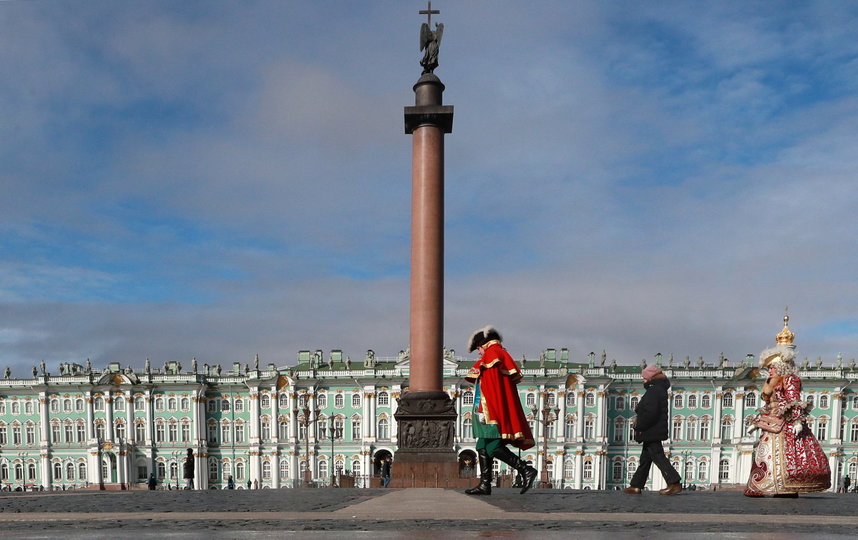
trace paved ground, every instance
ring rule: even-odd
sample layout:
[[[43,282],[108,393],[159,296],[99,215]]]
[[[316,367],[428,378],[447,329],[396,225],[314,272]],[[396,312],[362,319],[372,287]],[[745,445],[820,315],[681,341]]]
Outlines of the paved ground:
[[[256,538],[406,538],[441,540],[448,538],[568,538],[572,532],[579,538],[740,538],[814,539],[858,537],[858,494],[813,494],[794,499],[750,499],[737,492],[687,492],[671,497],[650,493],[634,496],[619,492],[534,490],[522,496],[514,489],[497,489],[490,497],[471,497],[450,489],[286,489],[278,490],[208,491],[166,491],[13,493],[0,495],[0,536],[20,539],[62,538],[205,538],[210,540]]]

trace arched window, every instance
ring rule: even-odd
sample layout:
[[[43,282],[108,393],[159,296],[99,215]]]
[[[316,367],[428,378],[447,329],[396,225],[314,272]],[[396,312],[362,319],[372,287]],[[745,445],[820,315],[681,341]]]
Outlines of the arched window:
[[[732,437],[733,421],[731,417],[726,417],[722,419],[721,426],[721,440],[730,440]]]
[[[625,410],[625,397],[623,396],[617,396],[616,399],[616,409],[619,411]]]
[[[817,422],[817,426],[816,435],[817,439],[821,442],[826,440],[828,436],[827,433],[828,419],[825,417],[821,417]]]
[[[96,438],[104,440],[105,438],[105,425],[103,422],[99,422],[95,424],[95,428]]]
[[[700,427],[700,441],[706,442],[710,440],[710,421],[708,417],[701,418]]]
[[[322,460],[318,462],[318,478],[323,479],[328,478],[328,464],[326,460]]]
[[[584,462],[583,467],[583,481],[589,481],[593,479],[593,464],[591,459],[587,458]]]
[[[380,418],[378,421],[378,440],[386,440],[390,438],[389,427],[389,421],[385,418]]]
[[[62,467],[61,463],[57,462],[56,461],[53,465],[53,479],[56,481],[60,481],[62,478]]]
[[[697,408],[697,399],[698,399],[696,394],[690,394],[687,398],[687,402],[686,404],[687,408],[692,409]]]
[[[81,398],[77,398],[75,401],[75,408],[77,412],[83,412],[84,410],[84,400]],[[30,405],[29,401],[27,405]]]
[[[686,480],[686,482],[690,482],[694,480],[695,464],[693,459],[690,459],[685,462],[684,467],[684,477]]]
[[[155,409],[158,411],[163,411],[164,409],[164,398],[159,396],[155,398]]]
[[[181,427],[181,438],[182,442],[190,442],[190,431],[191,433],[190,425],[190,421],[186,418],[182,420]],[[144,428],[145,430],[145,425]]]
[[[733,406],[733,394],[730,392],[725,392],[722,397],[722,407],[725,408],[732,408]]]
[[[345,397],[342,393],[337,393],[334,398],[334,404],[335,408],[343,408],[345,405],[344,399]]]
[[[361,406],[361,394],[356,392],[352,394],[352,407],[355,408],[360,408]]]
[[[528,408],[534,408],[536,405],[536,394],[531,392],[526,394],[525,405]]]
[[[117,411],[125,411],[125,401],[124,397],[118,396],[116,397],[115,397],[113,401],[114,405],[114,409]]]
[[[815,396],[812,394],[808,394],[806,397],[806,401],[811,409],[814,407],[815,400]]]
[[[470,416],[463,419],[462,428],[462,438],[467,440],[473,438],[472,420]]]
[[[351,423],[351,427],[352,439],[357,441],[362,439],[362,424],[360,416],[356,415],[352,417]]]
[[[566,406],[569,407],[574,407],[576,404],[576,394],[575,390],[569,390],[566,394]]]
[[[278,406],[279,408],[284,410],[288,408],[288,393],[284,392],[281,392],[278,397]]]
[[[704,394],[701,398],[701,407],[705,409],[711,408],[711,395],[709,394]]]
[[[160,480],[164,480],[166,476],[166,466],[164,462],[159,462],[156,463],[157,478]]]
[[[681,394],[674,394],[673,399],[673,407],[674,409],[683,408],[683,395]]]
[[[95,398],[94,405],[94,409],[97,411],[104,411],[105,407],[105,403],[104,398],[100,396]]]
[[[35,463],[30,462],[27,466],[27,474],[28,480],[32,481],[36,480],[37,476],[37,469]],[[82,480],[86,480],[85,471],[85,464],[84,467],[84,475],[79,478]]]
[[[270,398],[269,394],[265,393],[260,396],[260,406],[262,409],[266,409],[270,408],[271,403],[270,402]],[[324,405],[320,403],[319,407],[324,407]]]
[[[756,393],[752,392],[748,392],[745,396],[745,402],[744,404],[745,408],[752,409],[757,407],[757,397]]]
[[[180,401],[180,406],[183,411],[188,411],[190,408],[190,401],[187,397],[183,397]]]
[[[316,404],[317,408],[322,409],[326,408],[327,406],[327,395],[323,393],[319,393],[316,397]]]
[[[682,428],[683,422],[681,417],[677,417],[673,420],[672,427],[672,433],[671,440],[678,441],[682,439]]]
[[[819,408],[822,409],[827,409],[829,406],[829,396],[826,394],[824,394],[820,396],[819,403]]]
[[[584,422],[584,439],[591,439],[595,437],[595,420],[591,417],[587,417]]]
[[[691,417],[687,419],[686,436],[686,440],[691,441],[696,440],[697,430],[697,421],[695,417]]]
[[[135,411],[143,411],[145,408],[145,401],[143,397],[141,396],[136,396],[134,399],[134,407]]]
[[[727,459],[721,459],[719,465],[719,482],[725,482],[729,481],[730,475],[730,461]]]
[[[228,421],[224,421],[220,426],[220,439],[223,444],[229,444],[231,439],[230,434],[231,436],[232,428]]]
[[[271,465],[270,461],[267,461],[267,460],[262,462],[262,476],[263,480],[270,480],[271,476]]]
[[[377,398],[377,405],[380,406],[389,406],[389,394],[383,391],[378,393]]]
[[[622,442],[625,432],[625,421],[623,417],[619,417],[615,419],[614,426],[614,442]]]
[[[566,460],[564,463],[563,476],[563,480],[568,483],[574,482],[575,470],[575,464],[573,460]]]
[[[278,423],[278,437],[280,440],[284,440],[288,439],[289,435],[289,423],[285,418],[281,418]]]
[[[586,394],[585,401],[585,406],[588,407],[595,407],[596,404],[595,395],[593,392],[589,392]]]
[[[231,407],[229,399],[222,399],[221,402],[221,410],[226,412],[230,412]]]
[[[66,465],[66,480],[70,481],[74,481],[75,479],[75,467],[73,463],[69,461]]]
[[[122,440],[126,439],[126,432],[125,425],[124,421],[120,419],[116,421],[115,428],[115,434],[118,440]]]
[[[145,441],[146,435],[146,424],[142,420],[135,423],[135,438],[137,442],[141,444]]]
[[[639,402],[639,397],[635,396],[634,396],[630,398],[630,403],[629,407],[632,411],[636,410],[637,407]]]
[[[243,480],[245,476],[245,466],[244,462],[240,461],[236,463],[235,469],[235,473],[236,479],[238,479]]]
[[[59,400],[54,398],[53,397],[50,401],[50,408],[51,412],[56,413],[60,412],[59,411]]]
[[[858,419],[854,419],[851,423],[850,436],[850,442],[858,442]]]
[[[556,401],[557,403],[556,394],[553,392],[548,392],[546,395],[548,407],[556,407]]]
[[[289,478],[289,463],[288,459],[281,459],[279,466],[279,470],[280,478],[284,480]]]
[[[474,393],[470,390],[466,390],[463,394],[463,405],[469,406],[474,404]]]
[[[165,440],[165,426],[162,420],[159,419],[155,425],[155,443],[163,443]]]
[[[215,482],[218,478],[218,463],[217,458],[209,458],[209,479]]]
[[[575,424],[575,418],[572,416],[567,416],[565,421],[564,436],[568,439],[573,439],[576,437]]]
[[[233,404],[235,412],[243,412],[244,410],[244,399],[239,397],[235,399]]]
[[[623,465],[621,461],[618,460],[613,462],[612,467],[612,477],[614,482],[618,482],[622,481],[622,473]]]
[[[697,480],[704,483],[707,479],[708,463],[705,461],[699,461],[697,467]]]

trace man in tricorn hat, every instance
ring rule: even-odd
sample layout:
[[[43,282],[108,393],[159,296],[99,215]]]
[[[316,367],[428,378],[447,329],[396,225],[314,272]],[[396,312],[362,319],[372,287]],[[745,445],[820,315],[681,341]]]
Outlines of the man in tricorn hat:
[[[521,475],[521,494],[530,489],[539,472],[509,450],[507,444],[525,450],[534,446],[533,436],[519,399],[516,385],[522,378],[521,372],[513,359],[501,344],[502,337],[495,328],[488,326],[475,332],[469,339],[468,352],[478,351],[481,356],[464,378],[475,383],[476,388],[472,426],[477,442],[476,447],[481,472],[479,485],[464,492],[473,495],[490,495],[494,457],[506,463]]]

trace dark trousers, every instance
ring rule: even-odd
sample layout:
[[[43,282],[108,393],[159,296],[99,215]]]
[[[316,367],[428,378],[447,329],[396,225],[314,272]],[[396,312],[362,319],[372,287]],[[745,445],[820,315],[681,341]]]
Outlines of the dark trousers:
[[[681,478],[678,472],[674,469],[665,455],[661,441],[643,442],[639,465],[630,482],[631,487],[643,488],[647,482],[652,464],[655,463],[661,472],[667,484],[681,483]]]

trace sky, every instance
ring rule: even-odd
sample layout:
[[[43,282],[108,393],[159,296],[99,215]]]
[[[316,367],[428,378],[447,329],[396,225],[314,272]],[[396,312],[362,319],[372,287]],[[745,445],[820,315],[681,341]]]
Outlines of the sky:
[[[412,86],[421,73],[418,37],[426,1],[20,0],[0,2],[0,258],[0,365],[23,377],[42,359],[53,371],[61,361],[141,367],[145,359],[230,365],[234,362],[294,365],[299,350],[340,350],[356,361],[372,348],[378,357],[394,356],[408,346],[411,136],[404,133],[403,107],[414,104]],[[446,85],[444,104],[454,106],[453,132],[445,136],[445,346],[465,355],[468,335],[487,324],[497,326],[514,357],[537,358],[545,348],[567,348],[578,363],[593,351],[621,364],[651,363],[655,354],[715,362],[722,353],[733,363],[774,344],[787,305],[800,356],[829,363],[858,357],[858,150],[858,2],[435,1],[433,21],[445,24],[436,73]]]

